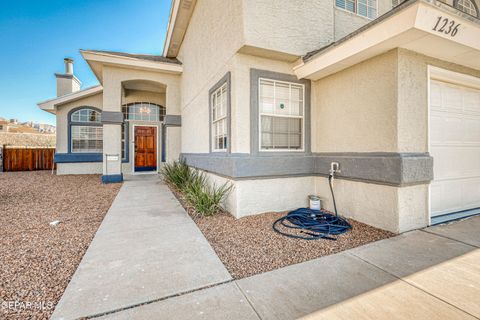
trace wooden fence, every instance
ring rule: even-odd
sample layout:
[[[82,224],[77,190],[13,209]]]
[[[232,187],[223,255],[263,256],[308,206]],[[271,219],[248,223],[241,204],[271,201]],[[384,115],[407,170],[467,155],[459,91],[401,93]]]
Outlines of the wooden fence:
[[[47,170],[51,170],[55,166],[54,161],[55,148],[11,148],[7,147],[3,149],[3,171],[26,171]]]

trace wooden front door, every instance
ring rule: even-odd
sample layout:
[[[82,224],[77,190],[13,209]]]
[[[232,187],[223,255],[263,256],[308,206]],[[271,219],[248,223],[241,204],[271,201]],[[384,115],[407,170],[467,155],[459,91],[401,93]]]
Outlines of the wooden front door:
[[[144,171],[157,171],[157,127],[136,126],[134,131],[135,143],[135,172]]]

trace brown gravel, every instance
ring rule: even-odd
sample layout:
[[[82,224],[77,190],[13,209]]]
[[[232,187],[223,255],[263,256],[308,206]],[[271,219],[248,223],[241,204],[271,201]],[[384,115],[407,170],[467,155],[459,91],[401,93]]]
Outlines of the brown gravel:
[[[0,319],[48,319],[74,273],[93,237],[120,188],[120,184],[102,185],[99,175],[56,176],[46,171],[22,172],[0,173]],[[54,220],[61,220],[60,224],[54,228],[48,224]],[[17,310],[12,310],[7,304],[17,302]]]
[[[345,234],[338,236],[336,241],[328,240],[315,240],[311,241],[289,238],[275,233],[272,229],[272,225],[275,220],[285,215],[287,213],[268,213],[236,219],[230,214],[223,212],[211,217],[204,217],[197,215],[193,209],[187,205],[179,192],[170,185],[170,188],[196,223],[234,279],[238,279],[269,271],[290,265],[332,254],[393,236],[390,232],[375,228],[351,219],[348,220],[353,227],[351,231]]]

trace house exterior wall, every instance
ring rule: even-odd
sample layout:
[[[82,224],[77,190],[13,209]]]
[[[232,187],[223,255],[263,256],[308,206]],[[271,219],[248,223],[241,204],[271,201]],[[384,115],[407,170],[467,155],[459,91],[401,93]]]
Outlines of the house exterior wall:
[[[476,70],[447,62],[403,49],[399,49],[398,52],[398,144],[398,152],[428,152],[428,65],[473,76],[480,77],[480,70]]]
[[[315,177],[290,177],[265,179],[237,180],[231,179],[207,172],[205,173],[211,183],[220,186],[226,183],[232,185],[233,189],[224,203],[225,209],[233,215],[238,218],[261,213],[272,212],[280,212],[308,206],[308,199],[306,195],[315,194]]]
[[[313,83],[312,130],[312,152],[397,152],[397,110],[396,106],[397,92],[397,54],[395,50],[366,61],[345,70]]]
[[[103,101],[102,100],[102,93],[100,93],[95,95],[64,104],[56,108],[56,153],[64,154],[68,153],[69,138],[68,129],[69,122],[68,115],[73,109],[80,107],[93,107],[102,110]],[[80,163],[57,163],[57,174],[61,175],[68,174],[97,174],[101,173],[101,163],[91,162],[82,162]]]
[[[314,101],[312,108],[312,151],[320,153],[394,153],[407,152],[399,148],[399,84],[403,76],[399,76],[399,51],[395,49],[358,64],[313,83]],[[365,223],[394,232],[400,232],[428,226],[428,183],[411,186],[399,186],[339,179],[335,182],[335,191],[339,213]],[[326,178],[316,177],[315,182],[316,193],[325,199],[324,206],[329,210],[333,210],[333,204]],[[426,100],[414,106],[421,113],[427,110]],[[339,162],[341,167],[348,165],[343,159],[334,155],[332,159]],[[371,170],[375,163],[371,163],[366,169]],[[410,150],[418,153],[423,150]],[[426,130],[425,124],[421,130]],[[410,125],[411,130],[415,122]]]
[[[109,66],[104,66],[103,71],[103,99],[104,111],[113,112],[121,112],[122,100],[123,94],[122,83],[133,80],[150,81],[166,87],[165,102],[166,111],[167,115],[181,115],[180,104],[180,76],[175,74],[140,70]],[[121,134],[121,126],[118,124],[110,124],[104,123],[104,128],[103,132],[104,136],[103,154],[121,154],[122,147],[120,138]],[[103,170],[104,176],[111,176],[115,179],[119,179],[123,169],[130,169],[125,167],[119,159],[117,162],[103,163]],[[158,135],[162,134],[160,125],[158,129]],[[156,159],[160,159],[160,149]],[[172,142],[173,143],[180,143],[180,141]],[[129,160],[132,161],[132,156]]]
[[[124,96],[122,103],[122,105],[125,104],[137,102],[148,102],[157,104],[166,107],[166,94],[164,93],[158,93],[149,91],[135,90],[127,90],[127,91]]]
[[[333,16],[334,22],[334,42],[340,39],[363,26],[373,20],[367,18],[345,10],[337,8],[333,2],[334,12]],[[377,0],[377,17],[387,12],[392,9],[392,0]],[[319,45],[316,49],[320,48]]]
[[[243,1],[243,7],[235,6],[233,11],[227,4],[211,0],[197,4],[178,57],[185,64],[182,80],[182,154],[191,159],[190,155],[200,154],[204,157],[186,163],[206,171],[210,179],[218,185],[228,181],[235,186],[226,202],[227,210],[237,217],[272,211],[282,211],[306,206],[308,194],[317,194],[325,199],[325,207],[333,211],[327,180],[317,175],[329,173],[315,158],[316,154],[333,153],[398,153],[397,103],[398,87],[398,50],[393,50],[312,84],[311,104],[311,149],[313,157],[307,154],[287,159],[298,169],[301,162],[304,167],[296,174],[255,176],[233,177],[241,169],[249,175],[248,161],[252,160],[256,171],[261,166],[268,166],[269,158],[257,159],[258,155],[253,154],[251,124],[251,97],[252,93],[251,72],[255,69],[293,76],[292,62],[274,54],[271,58],[243,49],[248,46],[274,51],[282,51],[292,55],[304,53],[291,51],[287,42],[279,34],[300,31],[293,21],[277,28],[263,30],[264,26],[276,23],[260,18],[273,10],[286,17],[288,11],[295,12],[299,9],[291,2],[274,3],[270,2],[261,3],[254,9],[252,1]],[[339,209],[341,214],[395,232],[400,232],[425,226],[428,222],[427,200],[428,188],[426,184],[404,186],[375,183],[368,181],[336,180],[342,204]],[[226,154],[223,160],[213,160],[209,152],[209,89],[229,72],[231,77],[231,154]],[[312,8],[303,15],[310,24],[316,19],[309,14],[315,9],[328,11],[322,18],[331,22],[325,22],[326,30],[313,46],[317,48],[320,41],[328,42],[339,36],[336,32],[349,32],[370,20],[336,9],[333,2],[307,2]],[[243,16],[243,31],[223,23],[223,19],[232,12]],[[390,1],[380,1],[379,6],[380,13],[388,11],[391,5]],[[222,173],[223,168],[228,172],[232,157],[238,157],[230,175]],[[206,34],[215,34],[214,42],[205,41]],[[307,44],[297,43],[291,47],[307,49]],[[379,199],[388,199],[389,212],[385,212],[385,204]],[[342,26],[334,31],[334,21]],[[379,201],[368,201],[371,194]],[[213,23],[218,15],[220,20],[218,25]],[[280,165],[288,172],[290,165]],[[346,23],[340,23],[337,19],[345,19]],[[204,18],[208,13],[213,15],[208,19]],[[211,166],[197,164],[210,162]],[[210,55],[216,55],[213,63]],[[239,17],[229,17],[235,21]]]
[[[178,76],[172,75],[153,75],[148,72],[133,71],[119,68],[111,68],[108,72],[109,81],[115,85],[119,83],[121,88],[121,82],[134,79],[145,80],[155,80],[162,84],[167,85],[167,93],[156,93],[147,91],[135,90],[130,90],[119,95],[118,106],[109,102],[110,107],[110,111],[121,112],[121,104],[136,102],[150,102],[165,106],[167,110],[167,114],[180,115],[179,106],[180,96],[179,91],[179,81]],[[70,111],[78,107],[85,106],[96,108],[100,110],[104,110],[104,93],[98,93],[98,94],[61,105],[56,108],[57,134],[57,142],[56,151],[59,155],[68,153],[68,115]],[[122,167],[121,172],[130,174],[133,170],[134,154],[134,149],[132,145],[132,138],[134,135],[134,125],[153,125],[157,126],[157,131],[158,151],[157,158],[158,162],[157,167],[161,166],[162,140],[162,122],[153,122],[132,121],[128,120],[129,154],[128,161],[122,163]],[[57,163],[57,174],[94,174],[102,173],[102,162],[72,162],[70,163]],[[170,127],[165,130],[170,133],[166,148],[168,162],[179,158],[181,140],[179,135],[180,127]],[[121,132],[120,134],[121,127],[117,125],[104,124],[104,144],[114,141],[121,148],[120,140]],[[115,152],[109,151],[109,154],[113,153],[120,154],[122,149]],[[167,95],[169,100],[171,104],[167,103]],[[105,128],[111,126],[110,130]]]
[[[209,114],[208,110],[209,102],[208,90],[231,69],[232,58],[244,43],[242,12],[242,1],[234,1],[206,0],[197,2],[190,23],[178,55],[179,60],[182,61],[184,70],[181,79],[181,89],[182,97],[181,101],[182,119],[182,152],[203,153],[209,152]]]
[[[56,108],[56,136],[57,134],[56,143],[56,153],[68,153],[68,115],[70,111],[74,109],[79,107],[86,106],[93,107],[102,110],[103,108],[102,94],[100,93],[95,95],[64,104]]]
[[[59,175],[66,175],[77,174],[75,175],[84,174],[102,174],[102,162],[83,162],[81,163],[57,163],[57,169],[56,173]]]
[[[298,56],[304,55],[308,52],[324,46],[333,41],[334,18],[333,17],[333,1],[317,0],[301,0],[297,1],[285,0],[268,1],[248,0],[243,0],[243,12],[245,44],[249,46],[271,50]]]
[[[428,185],[424,184],[399,188],[399,187],[338,179],[334,181],[334,188],[337,207],[339,214],[376,227],[398,233],[420,228],[424,227],[428,225]],[[315,177],[315,187],[316,193],[323,199],[322,206],[328,210],[333,211],[333,203],[330,192],[327,178],[319,177]]]

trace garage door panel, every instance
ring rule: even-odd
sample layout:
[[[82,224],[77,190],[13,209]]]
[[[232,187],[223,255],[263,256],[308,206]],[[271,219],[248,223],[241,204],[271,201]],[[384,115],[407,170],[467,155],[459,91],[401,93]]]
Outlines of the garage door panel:
[[[467,148],[463,154],[464,157],[461,162],[464,167],[463,169],[463,176],[473,177],[478,176],[480,176],[480,148]]]
[[[430,140],[432,145],[441,144],[446,138],[446,132],[444,128],[445,126],[445,120],[442,113],[434,113],[432,112],[430,119],[430,128],[431,136]]]
[[[459,86],[452,84],[432,80],[430,88],[430,152],[434,160],[434,180],[431,185],[431,217],[480,207],[480,90]]]
[[[447,109],[447,111],[452,112],[461,112],[463,109],[462,102],[463,104],[462,97],[462,92],[459,88],[451,86],[452,85],[444,85],[444,87],[442,91],[442,101],[443,107]]]
[[[442,110],[442,88],[441,84],[435,81],[434,80],[431,84],[430,89],[430,106],[431,110]]]
[[[471,179],[467,179],[463,185],[462,195],[463,199],[462,198],[463,202],[467,208],[475,208],[480,207],[480,178],[475,178]]]
[[[472,112],[474,114],[480,114],[480,93],[474,90],[468,89],[466,89],[463,99],[464,99],[463,104],[464,102],[464,110],[468,112]]]
[[[468,117],[464,119],[464,138],[463,140],[465,143],[476,144],[480,141],[480,118],[474,117],[476,118]]]
[[[453,180],[448,180],[440,182],[436,183],[433,183],[431,187],[432,216],[440,215],[451,212],[462,211],[462,199],[463,185],[461,182]]]
[[[440,146],[438,147],[432,147],[431,154],[434,159],[434,180],[441,180],[449,178],[464,177],[466,171],[471,171],[472,169],[469,164],[469,160],[467,157],[469,154],[469,150],[461,147]]]

